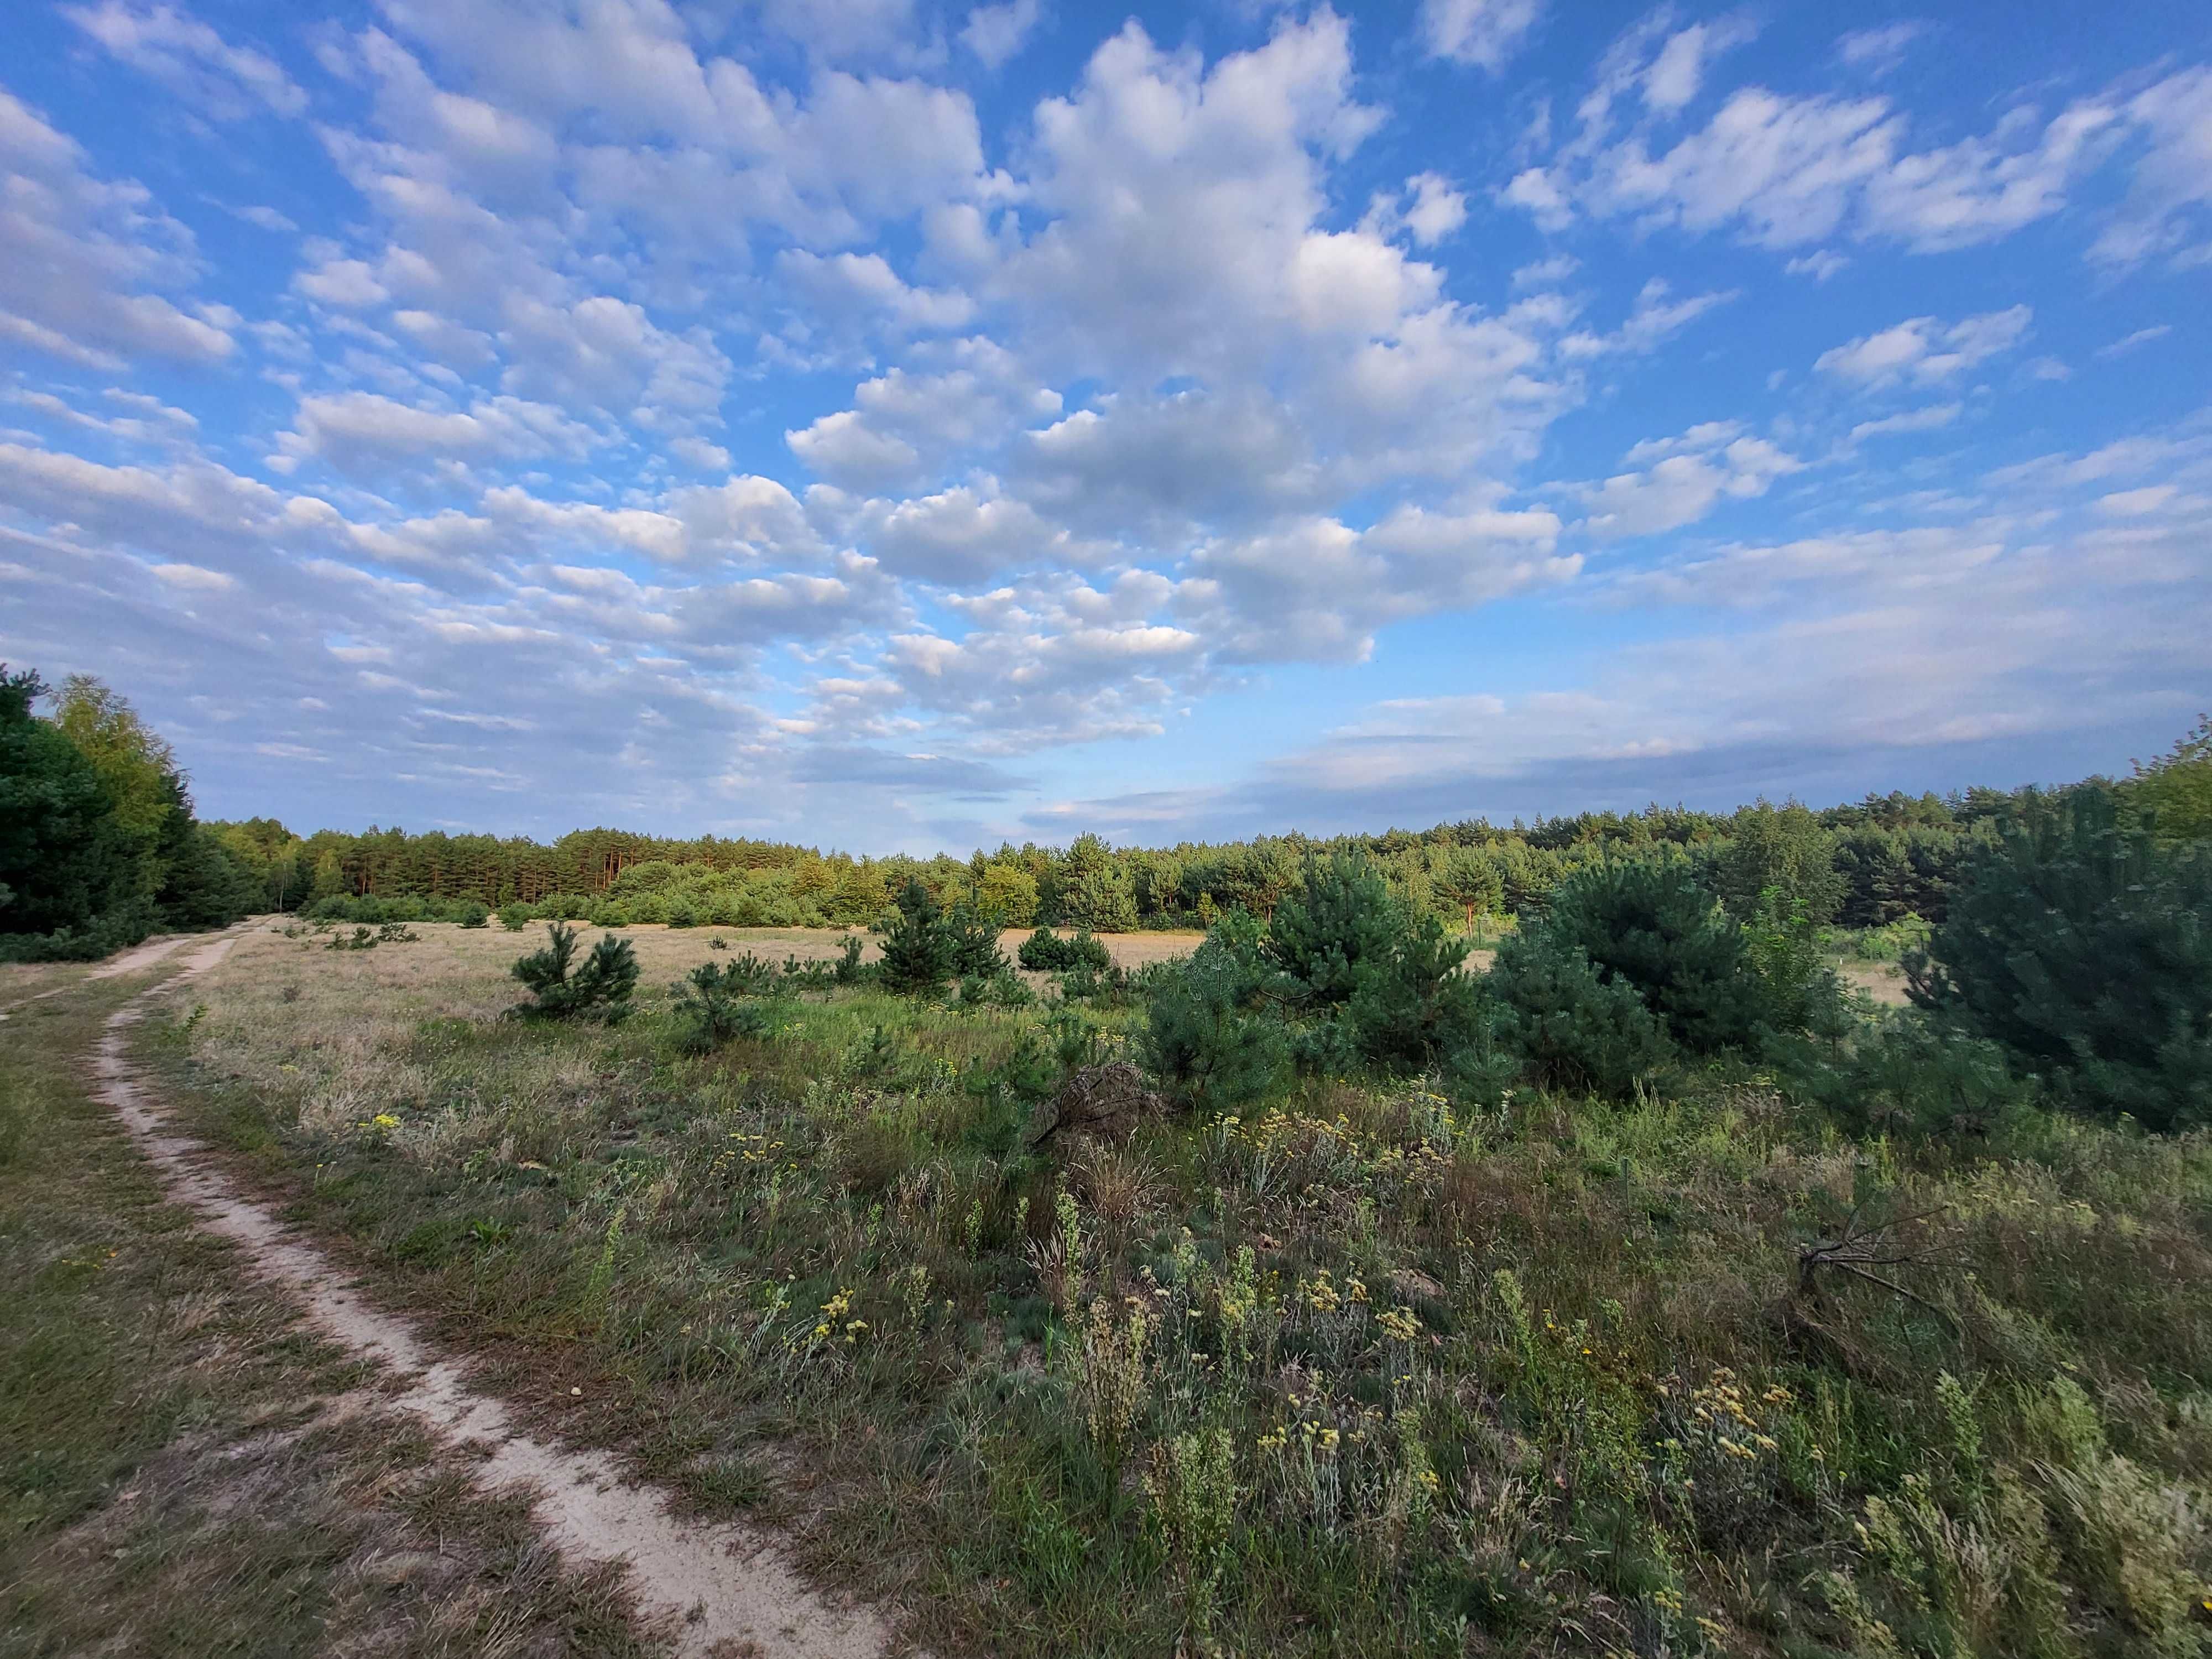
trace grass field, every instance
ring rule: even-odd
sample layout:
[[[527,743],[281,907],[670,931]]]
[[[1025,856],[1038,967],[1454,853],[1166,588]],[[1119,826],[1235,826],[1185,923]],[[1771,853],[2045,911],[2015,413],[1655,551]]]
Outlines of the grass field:
[[[88,1056],[102,1019],[143,983],[134,976],[91,981],[82,967],[19,971],[5,1000],[64,987],[67,994],[17,1006],[0,1025],[0,1654],[9,1656],[640,1654],[665,1650],[636,1634],[617,1573],[566,1571],[529,1522],[521,1500],[486,1500],[419,1434],[359,1393],[360,1370],[301,1328],[292,1309],[240,1271],[234,1249],[198,1231],[187,1212],[170,1205],[68,1057]]]
[[[2212,1647],[2206,1530],[2212,1442],[2212,1144],[2047,1120],[1969,1151],[1846,1136],[1755,1073],[1721,1070],[1625,1107],[1522,1091],[1491,1112],[1458,1112],[1417,1083],[1308,1078],[1239,1118],[1147,1117],[1125,1141],[1024,1144],[1024,1114],[1073,1067],[1113,1057],[1142,1014],[1111,1006],[960,1009],[850,988],[784,1002],[774,1036],[687,1054],[659,988],[714,952],[712,930],[632,929],[649,994],[625,1024],[562,1028],[507,1020],[507,963],[539,936],[421,925],[418,941],[346,952],[265,929],[185,989],[143,1041],[187,1122],[399,1308],[413,1310],[546,1435],[612,1449],[697,1513],[787,1527],[821,1579],[872,1593],[935,1654],[2194,1654]],[[828,957],[836,938],[731,932],[729,947]],[[53,1221],[118,1200],[67,1188],[37,1194]],[[313,1364],[244,1336],[225,1347],[261,1367]],[[351,1453],[337,1444],[310,1461],[342,1485]],[[76,1521],[40,1521],[52,1561]],[[81,1035],[76,992],[47,1018]],[[158,1318],[144,1291],[110,1321]]]

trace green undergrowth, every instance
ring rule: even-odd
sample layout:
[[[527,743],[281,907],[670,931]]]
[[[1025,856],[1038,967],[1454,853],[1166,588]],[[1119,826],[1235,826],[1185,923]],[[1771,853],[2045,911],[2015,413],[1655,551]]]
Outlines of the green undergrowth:
[[[773,999],[771,1026],[702,1054],[665,998],[614,1028],[422,1018],[350,1118],[302,1114],[350,1065],[343,1039],[240,969],[168,1054],[204,1126],[246,1152],[312,1228],[345,1239],[399,1300],[434,1314],[515,1377],[588,1371],[611,1385],[591,1426],[710,1513],[766,1510],[793,1523],[824,1574],[897,1599],[916,1638],[948,1655],[1369,1654],[2189,1655],[2211,1651],[2212,1141],[2017,1111],[1950,1139],[1885,1136],[1880,1121],[1804,1099],[1740,1056],[1675,1068],[1619,1104],[1519,1086],[1478,1109],[1422,1080],[1300,1072],[1237,1112],[1161,1109],[1116,1145],[1030,1133],[1069,1071],[1132,1051],[1142,1013],[1113,1007],[966,1008],[860,989]]]

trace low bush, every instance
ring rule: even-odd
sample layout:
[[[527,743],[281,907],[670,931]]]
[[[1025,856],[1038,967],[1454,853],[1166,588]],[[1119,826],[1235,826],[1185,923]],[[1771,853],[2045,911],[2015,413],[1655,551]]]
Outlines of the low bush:
[[[564,1019],[589,1016],[613,1021],[625,1017],[639,976],[639,967],[629,940],[603,933],[580,966],[575,964],[576,932],[562,921],[549,923],[549,942],[546,947],[517,959],[510,969],[511,975],[532,993],[532,1000],[511,1012],[525,1017]]]
[[[1982,1141],[2033,1109],[2039,1098],[2035,1081],[2014,1073],[2001,1045],[1906,1012],[1890,1012],[1858,1032],[1839,1052],[1798,1059],[1786,1067],[1794,1091],[1824,1106],[1853,1135],[1900,1134],[1956,1141]]]
[[[1914,1002],[1958,1028],[1998,1042],[2026,1066],[2045,1071],[2076,1108],[2103,1115],[2130,1115],[2152,1130],[2176,1130],[2212,1121],[2212,854],[2203,843],[2170,845],[2122,821],[2120,804],[2110,788],[2087,785],[2065,794],[2029,801],[1973,866],[1925,951],[1907,959],[1909,992]]]
[[[1607,977],[1579,945],[1540,926],[1517,934],[1502,944],[1486,987],[1501,1006],[1500,1033],[1531,1078],[1540,1085],[1626,1097],[1639,1079],[1667,1066],[1674,1052],[1665,1030],[1631,980]]]
[[[710,1051],[738,1036],[757,1041],[774,1036],[778,1022],[774,1000],[784,994],[787,981],[781,979],[773,967],[748,952],[725,963],[703,963],[671,988],[684,1046],[695,1054]]]
[[[1101,974],[1112,965],[1108,948],[1085,927],[1066,936],[1056,935],[1050,928],[1041,927],[1020,945],[1018,954],[1021,967],[1040,973],[1064,973],[1084,966]]]
[[[1627,985],[1681,1049],[1700,1055],[1755,1045],[1777,1011],[1769,987],[1759,971],[1744,931],[1697,882],[1686,864],[1674,860],[1618,860],[1585,867],[1560,884],[1540,931],[1566,952],[1579,951],[1602,983]],[[1564,973],[1571,955],[1548,958]]]
[[[1249,918],[1239,918],[1244,927],[1224,919],[1187,962],[1171,964],[1152,980],[1146,1022],[1137,1045],[1146,1068],[1170,1091],[1194,1106],[1224,1111],[1257,1098],[1276,1085],[1288,1068],[1291,1051],[1279,1012],[1266,1004],[1269,976],[1255,959]]]

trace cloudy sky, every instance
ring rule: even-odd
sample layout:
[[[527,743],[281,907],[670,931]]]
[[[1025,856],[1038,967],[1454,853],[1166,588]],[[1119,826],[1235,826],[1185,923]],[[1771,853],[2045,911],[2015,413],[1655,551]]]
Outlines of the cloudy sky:
[[[2212,14],[2195,0],[1892,7],[1695,9],[1488,0],[1304,8],[1237,0],[1131,8],[1060,0],[388,0],[313,8],[248,0],[15,0],[0,63],[0,657],[112,682],[176,740],[208,815],[551,833],[581,823],[776,836],[872,852],[1105,834],[1146,842],[1620,806],[2069,778],[2165,747],[2212,698]]]

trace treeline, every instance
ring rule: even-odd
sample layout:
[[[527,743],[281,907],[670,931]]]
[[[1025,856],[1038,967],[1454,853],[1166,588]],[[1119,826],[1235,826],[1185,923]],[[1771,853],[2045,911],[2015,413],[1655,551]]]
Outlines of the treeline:
[[[957,857],[868,859],[756,840],[661,838],[600,828],[570,833],[554,842],[373,829],[362,835],[325,830],[302,839],[271,818],[216,826],[228,848],[258,874],[264,905],[359,921],[456,919],[480,908],[526,919],[739,927],[865,925],[880,921],[911,879],[946,908],[968,908],[1002,926],[1086,927],[1097,932],[1204,927],[1237,909],[1265,920],[1299,890],[1313,860],[1353,854],[1365,859],[1407,912],[1462,925],[1542,910],[1554,888],[1580,869],[1632,856],[1680,857],[1700,884],[1745,915],[1771,889],[1819,925],[1874,930],[1911,919],[1938,924],[1970,859],[2015,817],[2031,793],[1974,789],[1947,796],[1891,793],[1820,811],[1763,801],[1727,815],[1652,805],[1641,811],[1587,813],[1502,826],[1472,818],[1426,830],[1318,839],[1295,834],[1239,842],[1116,848],[1088,834],[1064,849],[1030,843]],[[2197,775],[2212,771],[2201,727],[2165,759],[2113,788],[2146,806],[2157,796],[2161,823],[2196,810],[2212,825],[2212,807],[2189,805]]]
[[[34,672],[11,672],[0,664],[0,961],[93,959],[137,943],[155,931],[189,931],[225,926],[263,903],[262,872],[194,816],[187,783],[167,743],[145,726],[126,702],[92,678],[75,676],[53,693]],[[37,706],[51,696],[55,707],[42,715]]]

